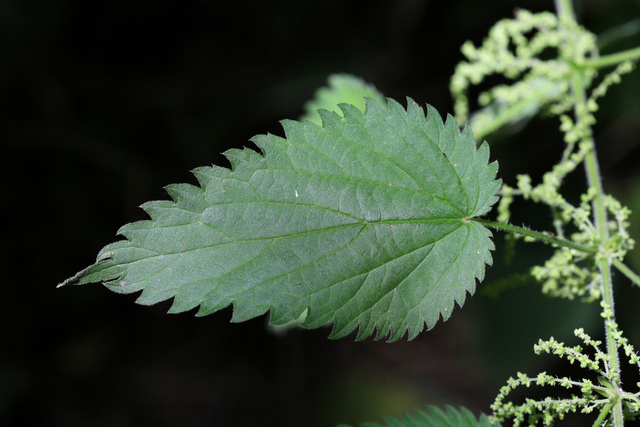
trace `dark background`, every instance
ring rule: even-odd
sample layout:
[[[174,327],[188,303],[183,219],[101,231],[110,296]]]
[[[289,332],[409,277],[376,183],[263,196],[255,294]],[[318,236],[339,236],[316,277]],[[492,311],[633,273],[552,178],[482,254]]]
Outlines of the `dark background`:
[[[190,314],[166,315],[170,302],[147,308],[133,303],[135,296],[115,295],[99,285],[58,289],[55,285],[94,261],[99,248],[113,241],[119,225],[146,218],[137,206],[148,200],[168,198],[162,187],[172,182],[196,182],[189,170],[202,165],[227,164],[221,153],[231,147],[251,146],[248,140],[257,133],[282,133],[278,120],[300,116],[303,104],[333,71],[359,75],[402,103],[407,95],[444,113],[452,110],[447,81],[460,58],[459,47],[467,38],[479,43],[495,20],[511,17],[516,7],[537,11],[554,9],[552,1],[288,0],[268,1],[78,0],[0,0],[0,164],[4,221],[0,260],[2,290],[0,350],[0,425],[81,426],[329,426],[341,422],[382,421],[382,414],[400,415],[400,410],[448,404],[486,412],[500,386],[519,370],[534,375],[541,369],[558,370],[564,365],[551,356],[533,356],[532,347],[538,338],[553,336],[575,346],[572,330],[582,325],[596,336],[602,328],[595,307],[541,297],[537,286],[508,291],[495,301],[480,292],[448,321],[410,342],[328,341],[329,330],[294,331],[280,338],[267,331],[265,318],[230,325],[230,309],[199,319]],[[603,100],[595,131],[606,189],[640,212],[640,71],[633,72]],[[495,137],[491,158],[500,160],[500,177],[514,185],[516,173],[526,172],[537,178],[558,160],[563,147],[556,120],[535,120],[516,136]],[[640,1],[584,0],[575,4],[582,23],[597,34],[640,16]],[[633,343],[640,344],[640,330],[635,307],[640,291],[621,279],[617,284],[619,320]],[[520,261],[506,267],[498,250],[486,283],[511,272],[521,272],[550,253],[547,247],[519,244]],[[548,231],[549,213],[524,204],[515,220]],[[638,33],[606,49],[610,52],[640,45]],[[568,192],[578,193],[585,187],[581,171],[567,181]],[[640,271],[640,257],[631,253],[629,264]]]

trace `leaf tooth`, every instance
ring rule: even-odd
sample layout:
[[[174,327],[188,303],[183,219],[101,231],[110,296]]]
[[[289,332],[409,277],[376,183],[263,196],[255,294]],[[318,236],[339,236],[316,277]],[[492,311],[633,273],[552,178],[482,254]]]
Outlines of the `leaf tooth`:
[[[466,139],[473,140],[474,142],[474,146],[478,145],[477,144],[475,140],[475,139],[472,128],[468,125],[464,125],[460,133],[461,136]],[[450,116],[454,121],[455,121],[457,126],[457,122],[453,117],[453,116],[448,115],[448,121]],[[487,159],[483,162],[487,163],[485,162],[488,160],[488,156],[487,155]]]
[[[440,114],[433,106],[427,104],[427,109],[426,122],[423,129],[429,139],[435,142],[439,146],[443,149],[446,148],[442,146],[441,135],[444,129],[444,123]],[[447,151],[446,154],[450,154]]]
[[[390,98],[383,98],[377,99],[373,97],[365,96],[364,99],[364,110],[362,114],[365,116],[368,108],[382,107],[383,110],[388,110],[388,105]]]
[[[489,145],[484,141],[477,149],[477,162],[483,165],[489,163],[490,155]],[[473,134],[471,129],[469,126],[465,126],[463,133],[466,133],[468,138],[473,138]]]
[[[424,108],[408,96],[406,100],[407,104],[407,108],[406,119],[408,123],[422,123],[428,126],[428,122],[436,118],[439,119],[440,117],[439,113],[434,109],[427,104],[427,112],[425,112]],[[428,137],[433,141],[437,141],[437,139],[431,138],[428,134]],[[424,127],[419,128],[424,132]],[[436,117],[431,117],[432,114]]]
[[[245,301],[242,302],[234,301],[233,304],[231,323],[240,323],[262,315],[268,312],[270,308],[268,304],[263,304],[257,305],[249,304]]]
[[[215,166],[208,166],[198,167],[192,170],[192,172],[198,181],[200,187],[204,190],[214,181],[230,177],[232,172],[229,168],[222,167],[213,165]]]
[[[323,109],[318,109],[318,113],[320,116],[323,128],[327,128],[336,125],[342,121],[342,117],[334,111]],[[308,126],[316,126],[309,122],[303,123]],[[299,123],[298,121],[293,123]],[[289,136],[289,134],[286,135]]]
[[[362,316],[360,316],[356,319],[350,319],[342,313],[338,313],[331,319],[332,327],[329,337],[331,339],[339,339],[345,337],[351,333],[357,328],[359,328],[358,333],[359,335],[364,327],[362,324]],[[313,327],[319,326],[316,320]],[[308,322],[302,325],[307,326]],[[361,339],[367,338],[367,335]],[[356,342],[358,339],[356,336]],[[322,324],[328,323],[326,322]]]
[[[153,289],[149,287],[142,288],[142,292],[135,301],[137,304],[150,306],[172,298],[175,296],[176,290],[175,288],[164,289],[164,290]],[[113,286],[116,288],[118,286]]]
[[[319,126],[312,122],[301,122],[293,120],[283,120],[279,122],[284,130],[285,138],[281,138],[274,135],[260,135],[252,139],[266,154],[271,154],[275,148],[285,148],[293,144],[300,143],[306,141],[306,132],[319,132]]]
[[[177,202],[189,200],[196,197],[201,197],[202,189],[196,186],[190,184],[184,183],[178,183],[176,184],[170,184],[164,187],[165,189],[173,199],[173,200]]]
[[[175,207],[175,203],[167,200],[157,200],[155,201],[149,201],[142,204],[140,208],[144,210],[151,219],[153,221],[158,221],[166,211]],[[128,224],[120,228],[117,234],[122,234],[121,231],[127,229],[129,224]],[[144,221],[138,221],[133,223],[134,224],[138,222],[146,222]]]
[[[233,148],[224,152],[225,157],[227,158],[231,165],[231,169],[234,173],[234,176],[237,176],[242,179],[250,176],[256,168],[264,159],[263,155],[250,148],[238,149]]]
[[[376,329],[376,324],[370,316],[365,324],[362,320],[358,321],[357,327],[357,331],[355,341],[361,341],[372,335]]]
[[[390,342],[395,342],[399,340],[409,332],[408,337],[408,341],[414,338],[418,335],[419,331],[415,331],[415,333],[411,333],[411,329],[404,326],[403,327],[395,329],[395,332],[391,327],[387,327],[386,334],[376,338],[380,339],[387,338],[387,342],[392,343]]]
[[[371,103],[370,110],[375,113],[376,116],[397,115],[401,117],[407,117],[407,110],[397,101],[391,98],[387,98],[387,108],[385,108],[379,104],[375,103]]]
[[[129,241],[121,240],[107,245],[102,248],[98,254],[96,260],[98,264],[105,261],[112,260],[117,250],[130,245]]]
[[[435,120],[436,124],[440,131],[444,130],[445,126],[445,122],[443,120],[441,115],[436,108],[429,104],[427,104],[427,117],[431,120]]]
[[[364,116],[363,112],[355,106],[351,104],[341,103],[337,105],[343,113],[343,117],[347,122],[351,122],[355,121],[360,122]]]
[[[470,139],[468,134],[462,134],[459,127],[457,122],[451,114],[447,114],[446,119],[444,123],[444,127],[443,131],[447,134],[447,138],[444,140],[451,145],[455,145],[458,149],[464,150],[464,155],[468,155],[471,160],[471,150],[468,149],[472,147],[475,152],[475,140],[471,141]],[[455,156],[455,152],[451,154]],[[461,144],[458,142],[464,142]],[[474,144],[469,144],[471,142]]]
[[[184,295],[179,293],[176,293],[173,299],[172,304],[168,312],[169,313],[173,314],[185,312],[195,308],[199,306],[200,302]]]
[[[421,326],[415,326],[412,328],[407,328],[407,340],[410,341],[416,338],[424,329],[425,324],[426,323],[422,322]],[[391,342],[396,341],[400,339],[404,336],[404,333],[396,336],[392,337],[393,340],[388,341]]]
[[[281,300],[272,305],[269,312],[269,323],[272,325],[282,325],[291,321],[291,318],[295,316],[297,320],[304,314],[305,314],[304,318],[306,319],[306,313],[308,313],[308,305],[301,303],[301,299],[297,299],[291,298],[288,302],[287,307],[284,307]]]
[[[408,96],[406,98],[406,102],[407,106],[406,110],[409,115],[413,115],[417,113],[418,114],[424,117],[425,115],[423,108],[412,98]]]
[[[473,210],[473,216],[479,216],[483,215],[488,212],[491,208],[499,199],[495,194],[500,188],[502,184],[502,179],[497,179],[499,180],[494,180],[489,184],[485,188],[481,189],[484,199],[478,200],[484,203],[481,205],[477,205]],[[492,173],[490,179],[494,179],[497,172],[497,166],[498,168],[497,162],[493,162],[488,166],[496,170],[496,173]]]
[[[204,198],[203,190],[199,187],[189,184],[171,184],[165,187],[165,189],[179,207],[189,210],[193,212],[202,213],[208,206]]]

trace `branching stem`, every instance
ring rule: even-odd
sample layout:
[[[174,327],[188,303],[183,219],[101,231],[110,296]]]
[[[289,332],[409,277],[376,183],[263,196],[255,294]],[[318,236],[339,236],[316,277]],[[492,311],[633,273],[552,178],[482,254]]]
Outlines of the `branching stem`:
[[[640,59],[640,47],[619,52],[599,57],[600,58],[586,59],[579,64],[574,64],[575,67],[579,69],[597,69],[615,65],[628,60],[636,60]]]
[[[596,427],[602,426],[606,418],[609,414],[611,410],[612,404],[611,402],[608,402],[602,409],[599,415],[599,416],[594,423],[593,426]]]
[[[612,265],[615,267],[623,274],[634,283],[639,286],[640,286],[640,276],[639,276],[623,263],[617,259],[614,258],[612,261]]]

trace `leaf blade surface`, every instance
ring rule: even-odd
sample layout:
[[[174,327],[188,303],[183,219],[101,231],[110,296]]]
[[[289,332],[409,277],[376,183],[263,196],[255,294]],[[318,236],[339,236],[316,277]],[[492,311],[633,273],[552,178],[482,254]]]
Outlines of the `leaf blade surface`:
[[[198,315],[207,315],[233,304],[233,321],[243,321],[270,311],[272,324],[283,324],[308,313],[303,326],[313,328],[333,322],[332,338],[339,338],[358,328],[357,340],[374,334],[395,341],[407,333],[411,339],[426,327],[431,329],[440,317],[447,321],[456,302],[462,306],[467,292],[474,293],[476,280],[482,280],[493,246],[489,230],[469,219],[485,214],[495,202],[500,181],[495,179],[497,163],[488,163],[489,153],[486,144],[477,149],[470,130],[460,132],[452,118],[445,123],[430,105],[427,114],[409,99],[407,109],[390,99],[387,107],[368,99],[364,113],[351,105],[341,105],[344,116],[321,110],[322,127],[308,121],[284,121],[285,138],[264,134],[253,139],[263,154],[247,149],[226,152],[233,168],[205,167],[193,171],[201,186],[179,184],[166,187],[173,201],[153,201],[142,206],[152,219],[124,225],[118,232],[127,239],[103,248],[97,262],[62,284],[102,282],[114,291],[124,293],[143,291],[137,302],[150,305],[173,297],[172,313],[199,307]]]

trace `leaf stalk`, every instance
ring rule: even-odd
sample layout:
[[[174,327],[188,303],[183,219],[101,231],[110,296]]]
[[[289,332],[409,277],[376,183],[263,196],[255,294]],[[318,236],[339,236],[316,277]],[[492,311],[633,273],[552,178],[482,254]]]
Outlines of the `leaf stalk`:
[[[574,242],[556,237],[544,232],[535,231],[527,228],[515,226],[507,223],[493,221],[476,218],[473,218],[472,220],[483,225],[494,229],[503,231],[532,238],[547,244],[557,246],[570,248],[584,253],[594,255],[598,250],[598,248],[578,244]]]

